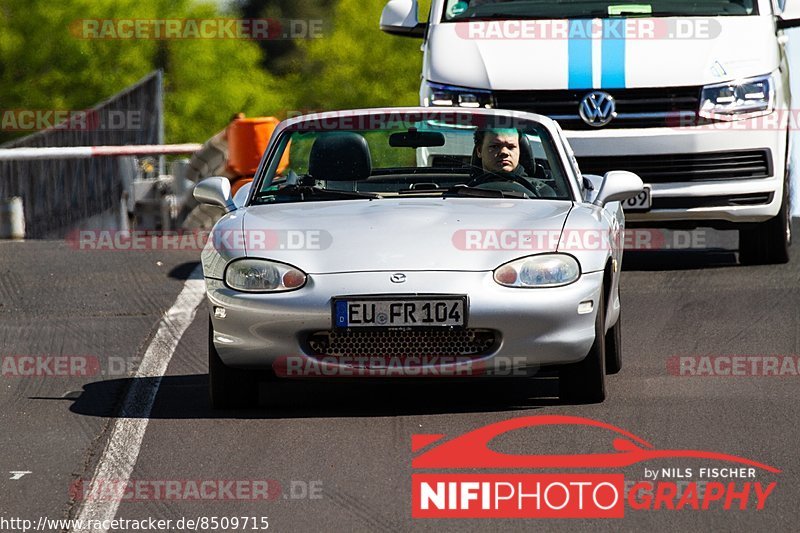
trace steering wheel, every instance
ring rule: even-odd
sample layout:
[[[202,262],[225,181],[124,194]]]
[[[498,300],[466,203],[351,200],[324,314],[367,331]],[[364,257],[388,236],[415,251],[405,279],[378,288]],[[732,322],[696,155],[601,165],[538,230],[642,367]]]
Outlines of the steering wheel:
[[[473,188],[483,184],[495,182],[512,182],[520,185],[537,197],[540,195],[530,182],[522,177],[511,173],[493,173],[489,172],[471,181],[466,185]]]

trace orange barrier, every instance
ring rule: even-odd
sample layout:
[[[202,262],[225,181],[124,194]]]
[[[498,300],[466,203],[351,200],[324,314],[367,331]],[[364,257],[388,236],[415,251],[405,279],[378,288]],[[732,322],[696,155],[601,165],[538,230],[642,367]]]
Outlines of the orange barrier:
[[[242,188],[245,185],[253,181],[253,177],[248,176],[246,177],[236,178],[232,179],[231,186],[231,196],[234,196],[238,190]]]
[[[228,167],[241,176],[253,176],[275,128],[281,122],[273,117],[260,117],[256,118],[242,118],[232,121],[227,128],[228,152]],[[289,164],[289,151],[286,149],[277,172],[281,173]]]

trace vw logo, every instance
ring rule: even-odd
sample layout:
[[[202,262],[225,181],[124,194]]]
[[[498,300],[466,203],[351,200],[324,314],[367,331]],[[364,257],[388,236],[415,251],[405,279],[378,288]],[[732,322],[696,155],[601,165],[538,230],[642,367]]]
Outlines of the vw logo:
[[[579,106],[579,114],[582,120],[587,124],[594,127],[601,127],[606,125],[617,116],[616,109],[616,104],[613,96],[603,91],[593,91],[584,96]]]
[[[406,275],[401,273],[396,273],[391,275],[390,279],[392,283],[404,283],[406,280]]]

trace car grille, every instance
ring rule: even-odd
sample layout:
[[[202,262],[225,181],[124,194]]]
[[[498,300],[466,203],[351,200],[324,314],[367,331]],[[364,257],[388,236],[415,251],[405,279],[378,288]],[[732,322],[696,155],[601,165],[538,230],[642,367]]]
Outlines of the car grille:
[[[352,329],[340,331],[321,331],[310,334],[306,342],[309,351],[315,356],[377,356],[386,357],[461,356],[478,356],[487,353],[493,349],[497,341],[496,331],[483,329],[438,329],[416,330],[379,330],[361,331]]]
[[[626,170],[638,174],[645,183],[657,183],[736,179],[765,178],[772,175],[772,160],[770,150],[759,150],[685,154],[647,155],[627,156],[579,157],[578,162],[583,174],[603,175],[610,170]]]
[[[772,202],[774,195],[773,193],[755,193],[753,194],[718,196],[686,197],[675,197],[653,198],[652,205],[652,209],[681,209],[723,207],[750,206],[757,205],[766,205]]]
[[[653,88],[615,89],[603,90],[615,98],[617,116],[605,128],[658,127],[677,127],[683,124],[693,124],[697,119],[701,91],[701,87],[678,87],[674,88]],[[578,114],[579,105],[584,96],[593,90],[519,91],[498,91],[494,92],[495,106],[499,108],[538,113],[557,120],[564,129],[599,129],[585,123]]]

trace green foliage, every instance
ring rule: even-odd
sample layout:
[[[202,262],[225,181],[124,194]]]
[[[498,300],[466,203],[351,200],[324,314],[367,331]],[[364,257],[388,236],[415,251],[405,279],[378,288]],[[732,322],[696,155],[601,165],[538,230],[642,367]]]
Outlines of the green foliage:
[[[418,105],[421,65],[420,39],[392,36],[381,32],[379,28],[380,15],[387,0],[339,0],[333,13],[332,28],[324,38],[303,42],[302,46],[306,52],[306,69],[289,77],[291,83],[298,91],[297,100],[305,108],[322,110],[382,106]],[[429,8],[428,2],[421,2],[420,11],[422,19],[426,19]]]
[[[167,40],[166,91],[165,105],[166,117],[166,136],[172,142],[192,142],[203,141],[224,127],[234,113],[243,112],[249,116],[260,116],[269,115],[283,104],[283,100],[274,89],[281,87],[272,75],[260,68],[261,53],[255,43],[243,40],[225,39],[209,40],[201,39]],[[191,8],[188,13],[189,18],[215,17],[216,13],[211,5]]]
[[[80,19],[138,19],[219,17],[218,9],[212,4],[200,4],[187,0],[61,0],[54,2],[23,0],[0,0],[0,109],[84,109],[116,93],[156,68],[165,68],[165,86],[166,135],[168,142],[184,142],[205,140],[226,125],[232,113],[241,111],[254,116],[267,114],[284,103],[269,89],[277,85],[273,77],[259,67],[261,54],[256,44],[248,41],[229,39],[183,39],[165,40],[143,39],[82,39]],[[6,133],[0,140],[8,140],[10,134]]]
[[[196,142],[205,140],[226,125],[233,113],[244,112],[249,116],[272,115],[284,118],[290,110],[343,108],[417,104],[421,63],[420,39],[389,36],[379,30],[379,16],[387,0],[321,0],[318,4],[309,0],[243,0],[229,5],[243,9],[259,9],[262,17],[323,19],[323,38],[259,44],[241,39],[81,39],[80,19],[129,19],[235,17],[241,14],[220,13],[221,2],[203,4],[193,0],[0,0],[0,109],[67,110],[85,109],[130,85],[157,67],[165,70],[166,137],[168,142]],[[0,131],[0,142],[18,135]],[[428,12],[429,0],[421,2],[423,18]],[[265,59],[264,51],[275,55]]]
[[[285,21],[295,19],[303,21],[329,21],[335,0],[236,0],[235,4],[242,17],[249,19],[256,18],[276,19]],[[298,45],[298,41],[293,39],[258,40],[260,47],[264,54],[262,65],[269,71],[277,75],[281,76],[302,70],[304,55],[303,51]]]

